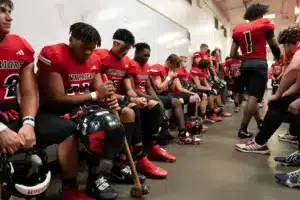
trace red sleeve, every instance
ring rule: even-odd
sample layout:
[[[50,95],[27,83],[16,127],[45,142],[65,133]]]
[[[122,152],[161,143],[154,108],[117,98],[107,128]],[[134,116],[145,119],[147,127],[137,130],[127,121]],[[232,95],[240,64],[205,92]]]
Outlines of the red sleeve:
[[[51,72],[56,72],[60,73],[60,70],[58,58],[58,54],[56,53],[54,48],[49,46],[45,46],[41,51],[38,58],[37,67],[40,68],[44,69]]]
[[[275,26],[270,20],[266,19],[263,20],[264,27],[266,31],[274,31],[275,30]]]
[[[195,67],[192,67],[191,72],[190,70],[190,75],[193,77],[197,77],[195,76],[201,77],[202,74],[200,69]]]
[[[109,55],[109,51],[105,49],[98,49],[94,50],[94,53],[97,55],[101,62],[101,67],[101,71],[99,72],[104,73],[106,70],[106,66],[104,65],[102,65],[103,62],[102,62],[104,58],[105,58]]]
[[[22,45],[21,50],[23,50],[23,54],[25,55],[22,55],[21,59],[23,63],[22,67],[24,67],[28,65],[29,64],[34,62],[34,52],[35,54],[34,50],[28,42],[24,39],[20,37],[19,37],[21,45]]]
[[[102,63],[100,59],[97,55],[92,55],[95,57],[93,57],[95,65],[96,63],[95,67],[97,68],[92,67],[92,70],[91,68],[92,72],[93,72],[97,74],[97,73],[101,73]]]
[[[127,73],[131,75],[136,75],[137,73],[136,66],[134,62],[135,61],[130,61],[128,65],[128,69]]]
[[[193,56],[192,58],[194,63],[195,59],[202,58],[202,56],[200,52],[195,52],[193,55]]]
[[[161,77],[162,76],[162,72],[157,65],[152,65],[154,66],[151,66],[149,71],[151,76],[160,76]]]

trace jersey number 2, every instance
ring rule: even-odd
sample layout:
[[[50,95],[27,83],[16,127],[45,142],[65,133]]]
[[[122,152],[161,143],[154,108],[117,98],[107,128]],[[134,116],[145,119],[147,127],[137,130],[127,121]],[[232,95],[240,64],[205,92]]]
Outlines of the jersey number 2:
[[[244,33],[246,44],[247,54],[248,54],[252,53],[252,41],[251,32],[249,31],[245,32]]]
[[[17,84],[19,83],[19,74],[12,74],[10,75],[6,78],[4,82],[4,86],[6,87],[6,93],[4,99],[12,99],[16,97]]]

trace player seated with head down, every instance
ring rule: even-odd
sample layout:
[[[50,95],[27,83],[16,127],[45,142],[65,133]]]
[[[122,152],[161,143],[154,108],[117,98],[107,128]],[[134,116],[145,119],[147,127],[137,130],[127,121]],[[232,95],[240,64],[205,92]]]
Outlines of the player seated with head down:
[[[17,35],[9,34],[12,21],[13,20],[11,14],[13,7],[13,3],[9,0],[1,1],[0,2],[0,58],[0,82],[1,80],[0,94],[0,154],[10,154],[12,155],[19,150],[32,148],[36,143],[35,118],[37,113],[38,107],[37,92],[34,71],[34,51],[27,41]],[[20,90],[20,99],[21,107],[18,103],[17,98],[17,87],[18,83]]]
[[[155,102],[148,102],[145,97],[127,95],[126,84],[128,87],[128,82],[127,78],[129,73],[130,59],[126,56],[128,52],[133,46],[135,43],[135,38],[129,30],[125,29],[118,29],[113,36],[113,45],[111,50],[103,49],[97,49],[96,53],[101,60],[103,65],[102,69],[102,73],[106,78],[114,83],[121,108],[120,113],[129,110],[135,115],[133,122],[124,124],[124,127],[131,133],[127,137],[133,148],[133,156],[136,161],[136,165],[138,172],[139,172],[153,178],[164,178],[168,175],[167,171],[161,168],[149,161],[147,156],[146,156],[142,141],[142,131],[152,140],[158,132],[157,123],[160,124],[160,109],[155,104]],[[163,153],[159,147],[148,143],[147,149],[151,158],[168,160],[169,161],[175,161],[175,157],[169,154]],[[121,169],[126,165],[126,157],[123,152],[120,155],[115,157],[114,166],[112,170],[112,174],[114,178],[121,177],[121,173],[127,172]],[[155,114],[157,121],[154,120],[150,122],[151,127],[147,126],[141,122],[141,117],[146,117],[143,115],[147,112],[147,117]],[[143,110],[140,114],[139,108]],[[144,122],[146,120],[142,118]]]
[[[263,122],[259,132],[255,138],[249,141],[244,144],[237,144],[236,149],[242,152],[256,153],[263,154],[268,154],[270,151],[267,145],[268,141],[284,120],[286,116],[286,114],[290,113],[291,123],[291,128],[299,137],[299,128],[300,90],[300,56],[300,43],[299,45],[300,37],[300,24],[296,24],[289,27],[286,33],[286,38],[284,46],[286,52],[291,53],[295,53],[289,66],[282,77],[281,81],[276,94],[272,96],[269,100],[269,108],[266,114]],[[287,163],[297,161],[299,158],[291,158],[290,156],[286,159],[282,159],[277,161]],[[299,153],[296,155],[299,156]]]
[[[59,144],[58,151],[58,160],[61,170],[62,188],[61,199],[75,200],[104,199],[115,199],[117,195],[116,191],[109,185],[99,170],[100,158],[91,154],[87,154],[88,176],[86,183],[87,195],[78,191],[76,180],[78,169],[77,151],[78,118],[80,114],[80,107],[85,105],[102,103],[111,110],[117,110],[119,106],[115,98],[111,98],[111,101],[105,101],[102,99],[114,94],[114,89],[113,84],[109,82],[102,84],[100,73],[101,65],[100,59],[93,52],[96,47],[101,45],[101,39],[97,30],[89,24],[79,22],[70,26],[70,33],[69,44],[62,43],[46,46],[42,49],[38,58],[38,65],[37,77],[40,101],[40,108],[37,120],[37,132],[42,133],[45,140],[50,144]],[[102,133],[97,131],[94,135],[97,139],[89,138],[89,146],[85,146],[86,150],[90,151],[98,150],[99,139],[97,135]],[[130,112],[126,112],[122,117],[132,121],[134,120]],[[106,122],[111,125],[106,128],[109,130],[114,123]],[[114,144],[104,144],[105,145],[111,146]],[[115,142],[119,139],[115,137]],[[99,135],[100,139],[103,137]]]
[[[250,21],[249,22],[238,24],[233,30],[233,35],[232,33],[233,41],[230,55],[232,59],[237,56],[238,49],[240,48],[242,53],[243,59],[240,69],[243,88],[245,88],[248,95],[247,103],[244,109],[244,113],[241,126],[238,132],[238,138],[248,138],[253,136],[253,133],[248,131],[248,125],[253,115],[257,123],[259,129],[263,121],[262,120],[259,111],[258,103],[262,102],[267,81],[268,65],[266,60],[267,56],[266,49],[266,44],[268,43],[273,54],[276,59],[280,60],[280,49],[274,36],[274,26],[269,19],[264,19],[263,17],[268,11],[268,6],[260,4],[253,4],[247,8],[243,19]]]
[[[174,69],[180,66],[181,62],[179,57],[175,54],[171,54],[167,59],[165,65],[156,64],[150,67],[150,73],[151,83],[158,97],[164,106],[165,109],[171,109],[172,107],[173,114],[176,118],[178,122],[179,138],[179,144],[198,144],[202,141],[197,137],[192,135],[186,130],[185,125],[184,114],[182,106],[182,101],[180,101],[178,97],[176,98],[169,94],[169,90],[171,86],[172,86],[177,75],[174,71]],[[200,96],[193,95],[196,99]],[[189,102],[189,97],[185,100]]]

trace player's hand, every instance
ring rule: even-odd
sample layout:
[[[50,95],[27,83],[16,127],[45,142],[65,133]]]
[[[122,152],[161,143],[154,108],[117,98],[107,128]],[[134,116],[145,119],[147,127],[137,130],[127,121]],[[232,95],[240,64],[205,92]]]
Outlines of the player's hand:
[[[24,144],[23,148],[25,149],[29,149],[33,147],[34,145],[35,147],[36,141],[36,136],[33,126],[32,126],[28,124],[24,124],[22,128],[19,130],[18,134],[24,142]]]
[[[110,109],[109,110],[113,111],[117,111],[120,110],[120,106],[119,106],[117,97],[115,95],[111,95],[110,97],[105,98],[105,102],[106,106]]]
[[[100,99],[104,99],[102,98],[113,95],[115,91],[115,89],[112,81],[108,81],[106,82],[98,88],[97,93],[98,91],[99,97]]]
[[[12,155],[17,151],[23,146],[24,146],[25,142],[17,133],[8,128],[1,132],[0,135],[0,153],[2,154],[6,154],[8,153]]]
[[[273,101],[275,101],[279,99],[281,97],[279,96],[275,94],[276,95],[273,95],[269,98],[268,103],[269,104]]]
[[[298,99],[294,101],[289,105],[288,110],[290,112],[296,115],[299,114],[300,108],[300,99]]]
[[[146,105],[144,99],[146,98],[141,97],[143,98],[137,97],[134,98],[131,98],[131,101],[136,104],[139,108],[145,108],[143,107],[147,106],[147,102],[146,100]]]

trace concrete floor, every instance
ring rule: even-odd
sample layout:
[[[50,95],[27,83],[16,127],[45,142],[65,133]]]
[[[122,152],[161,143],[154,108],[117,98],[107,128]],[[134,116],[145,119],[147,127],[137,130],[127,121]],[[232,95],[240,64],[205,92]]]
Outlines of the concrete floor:
[[[273,177],[275,173],[284,172],[290,172],[298,168],[278,166],[273,160],[274,156],[288,154],[296,150],[298,146],[285,143],[279,142],[275,134],[269,142],[271,156],[246,154],[235,151],[234,145],[242,140],[237,139],[237,130],[241,121],[242,113],[239,113],[230,118],[226,118],[223,122],[212,125],[209,125],[209,132],[203,136],[204,143],[199,146],[181,146],[174,144],[167,147],[168,151],[174,153],[177,157],[177,162],[172,164],[164,163],[157,163],[162,167],[169,171],[169,177],[165,180],[154,180],[148,179],[147,183],[151,188],[151,194],[144,199],[153,200],[165,200],[169,199],[176,200],[197,200],[201,199],[206,200],[236,200],[240,199],[249,200],[281,200],[287,198],[291,200],[299,198],[300,194],[298,190],[287,188],[276,183]],[[130,199],[129,194],[130,185],[113,185],[119,193],[119,199],[125,200]],[[58,180],[54,179],[51,186],[49,199],[58,199],[58,192],[60,185]],[[287,129],[287,125],[283,125],[276,134],[284,133]],[[79,182],[84,184],[85,175],[80,173]],[[249,127],[252,131],[257,132],[255,122]],[[227,110],[232,110],[231,103],[228,103]]]

